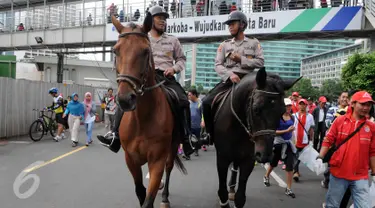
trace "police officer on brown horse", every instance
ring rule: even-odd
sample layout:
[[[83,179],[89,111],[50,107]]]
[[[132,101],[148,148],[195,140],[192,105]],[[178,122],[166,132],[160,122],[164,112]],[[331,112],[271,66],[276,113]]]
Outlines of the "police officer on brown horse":
[[[174,90],[178,96],[179,104],[177,112],[181,127],[184,131],[184,135],[183,146],[185,155],[188,156],[194,152],[189,142],[190,132],[190,115],[189,102],[186,94],[184,90],[176,80],[175,81],[174,75],[185,69],[186,63],[186,58],[180,43],[176,37],[165,33],[166,21],[169,15],[161,6],[154,6],[149,11],[153,18],[153,25],[151,30],[149,33],[149,38],[150,38],[154,62],[156,71],[156,77],[157,81],[165,81],[164,85]],[[124,112],[118,107],[115,117],[115,124],[113,130],[103,136],[99,135],[97,136],[101,143],[105,146],[109,147],[109,149],[116,153],[118,152],[121,146],[118,134],[118,130]]]
[[[224,23],[228,25],[230,33],[233,38],[225,41],[221,43],[217,51],[217,55],[215,61],[215,70],[222,79],[208,94],[203,101],[203,110],[207,132],[211,135],[211,141],[213,141],[213,114],[211,106],[215,96],[219,93],[230,89],[233,83],[239,83],[241,78],[256,68],[260,68],[264,66],[264,62],[263,51],[258,40],[254,38],[249,38],[245,37],[244,32],[248,24],[246,15],[239,11],[230,12],[229,19]]]

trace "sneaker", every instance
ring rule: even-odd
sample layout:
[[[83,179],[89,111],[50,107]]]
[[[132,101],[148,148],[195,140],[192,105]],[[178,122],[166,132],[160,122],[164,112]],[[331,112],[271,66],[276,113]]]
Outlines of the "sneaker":
[[[291,191],[291,189],[286,188],[285,193],[287,195],[293,198],[295,198],[295,194]]]
[[[72,143],[72,147],[76,147],[78,143],[78,142],[73,141]]]
[[[60,136],[55,136],[53,139],[57,142],[59,142],[59,139],[60,141],[62,137]]]
[[[300,176],[298,172],[296,172],[295,174],[294,172],[293,179],[296,181],[294,182],[299,182],[299,178]]]
[[[270,185],[269,177],[264,176],[263,179],[264,181],[264,185],[267,187],[271,186]]]

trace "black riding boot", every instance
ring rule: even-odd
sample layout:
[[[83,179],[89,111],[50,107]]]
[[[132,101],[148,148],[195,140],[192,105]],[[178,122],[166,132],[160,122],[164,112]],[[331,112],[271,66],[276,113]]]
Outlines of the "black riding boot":
[[[122,118],[123,114],[123,111],[118,107],[115,113],[115,121],[114,126],[112,130],[112,132],[110,132],[103,136],[104,135],[97,135],[98,140],[100,141],[102,145],[107,147],[112,151],[115,153],[116,153],[120,150],[121,146],[118,131]]]
[[[190,112],[190,108],[185,108],[181,114],[182,114],[183,118],[181,119],[183,123],[184,132],[183,143],[183,150],[186,157],[189,157],[194,151],[193,147],[192,147],[190,142],[191,132],[191,121]]]

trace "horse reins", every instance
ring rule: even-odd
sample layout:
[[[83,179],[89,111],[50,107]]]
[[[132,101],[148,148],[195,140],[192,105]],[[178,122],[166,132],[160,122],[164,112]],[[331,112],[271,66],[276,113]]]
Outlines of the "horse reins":
[[[255,92],[259,91],[260,92],[267,93],[265,94],[279,95],[279,93],[274,92],[270,92],[257,89],[254,89],[252,92],[250,99],[250,115],[246,118],[248,126],[247,124],[246,126],[238,116],[233,107],[233,102],[235,86],[237,86],[233,82],[231,95],[230,102],[230,107],[233,114],[240,124],[244,129],[249,136],[252,141],[254,138],[255,137],[266,135],[275,135],[276,131],[274,130],[263,130],[257,131],[254,133],[253,134],[251,126],[252,127],[254,123],[252,117],[252,111],[253,99]]]
[[[124,82],[128,83],[132,87],[136,94],[143,96],[144,92],[152,90],[161,86],[161,85],[166,81],[164,80],[152,86],[148,87],[146,87],[147,81],[147,77],[148,73],[152,68],[152,61],[151,56],[152,58],[152,51],[150,46],[149,50],[148,59],[148,64],[146,68],[142,73],[142,77],[140,78],[135,77],[127,74],[122,74],[118,73],[117,76],[117,82]],[[148,35],[144,33],[140,32],[127,32],[119,35],[119,38],[124,38],[130,35],[136,35],[141,36],[146,38],[149,43],[150,43],[150,41]],[[117,67],[116,64],[115,62],[113,66]]]

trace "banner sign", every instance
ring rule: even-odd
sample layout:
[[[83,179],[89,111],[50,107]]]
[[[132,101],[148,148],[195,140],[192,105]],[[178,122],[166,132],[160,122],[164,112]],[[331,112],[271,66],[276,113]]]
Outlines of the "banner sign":
[[[339,31],[350,30],[361,30],[363,13],[361,7],[335,7],[333,8],[310,9],[304,10],[295,10],[257,13],[246,14],[248,19],[248,25],[245,34],[248,35],[284,33],[309,32]],[[192,38],[225,36],[229,35],[229,31],[228,26],[223,23],[227,20],[229,15],[219,15],[215,16],[205,16],[171,19],[168,18],[166,32],[179,38]],[[119,35],[112,24],[106,24],[106,41],[116,41]],[[142,24],[140,21],[138,24]]]

